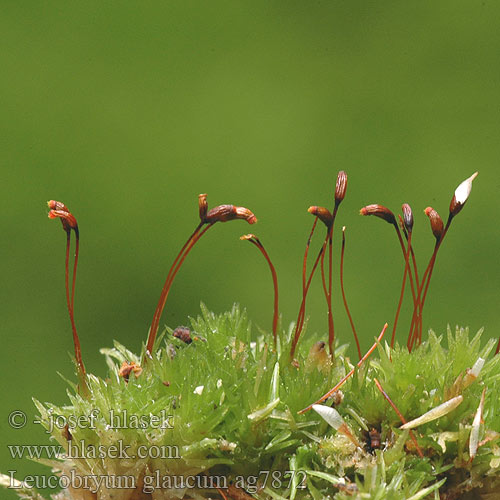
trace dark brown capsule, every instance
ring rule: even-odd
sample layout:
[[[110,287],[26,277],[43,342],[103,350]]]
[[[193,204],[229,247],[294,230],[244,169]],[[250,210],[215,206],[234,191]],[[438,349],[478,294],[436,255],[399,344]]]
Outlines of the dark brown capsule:
[[[231,205],[220,205],[208,211],[204,219],[205,223],[226,222],[232,220],[239,219],[246,220],[249,224],[253,224],[257,222],[257,218],[248,208]]]
[[[337,178],[335,192],[335,203],[337,207],[345,197],[347,186],[347,175],[345,171],[339,171]]]
[[[71,213],[60,210],[50,210],[47,216],[51,219],[59,218],[61,221],[64,229],[67,233],[72,229],[77,230],[78,226],[75,217]]]
[[[333,217],[331,213],[327,208],[323,207],[316,206],[313,206],[309,207],[308,212],[315,216],[325,224],[327,228],[330,228],[333,221]]]
[[[57,201],[53,200],[49,200],[47,203],[48,206],[50,210],[58,210],[62,211],[69,212],[69,210],[64,203]]]
[[[442,220],[436,210],[431,207],[427,207],[424,212],[429,218],[431,226],[432,231],[437,241],[439,241],[443,235],[444,231],[444,225]]]
[[[182,341],[187,344],[191,344],[193,340],[191,336],[191,334],[190,329],[184,326],[178,326],[173,332],[173,336],[181,340]]]
[[[372,427],[369,432],[369,445],[370,451],[372,451],[376,449],[380,449],[381,445],[381,436],[379,431],[373,427]]]
[[[408,233],[412,232],[414,221],[411,207],[407,204],[406,203],[402,205],[402,208],[404,225]]]
[[[207,194],[199,194],[199,216],[201,221],[204,222],[205,220],[208,209],[207,196]]]
[[[397,225],[395,216],[389,209],[382,205],[376,204],[372,204],[364,207],[360,209],[360,214],[364,216],[371,215],[381,218],[390,224]]]
[[[49,209],[48,218],[53,219],[60,218],[64,230],[69,233],[72,228],[78,234],[78,225],[75,217],[71,213],[65,204],[61,202],[53,200],[49,200],[47,204],[50,210]]]

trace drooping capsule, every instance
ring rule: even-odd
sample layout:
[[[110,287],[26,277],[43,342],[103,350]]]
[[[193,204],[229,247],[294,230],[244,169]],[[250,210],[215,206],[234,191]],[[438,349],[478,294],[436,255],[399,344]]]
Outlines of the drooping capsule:
[[[396,219],[392,211],[391,211],[386,207],[382,205],[378,204],[372,204],[364,207],[360,209],[360,214],[364,216],[373,215],[382,219],[389,223],[397,226]]]
[[[205,223],[226,222],[232,220],[239,219],[246,220],[249,224],[253,224],[257,222],[257,218],[248,208],[231,205],[220,205],[208,211],[204,219]]]

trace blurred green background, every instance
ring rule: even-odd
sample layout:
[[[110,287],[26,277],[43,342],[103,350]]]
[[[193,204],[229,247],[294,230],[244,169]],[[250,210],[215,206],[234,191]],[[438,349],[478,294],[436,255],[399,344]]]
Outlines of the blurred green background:
[[[311,205],[331,206],[337,170],[344,169],[349,175],[348,192],[338,216],[337,230],[347,225],[346,290],[364,351],[385,322],[393,321],[403,270],[402,256],[393,230],[382,221],[358,216],[359,207],[379,202],[398,212],[403,201],[411,204],[415,214],[414,244],[422,270],[435,242],[422,209],[431,204],[445,218],[455,187],[477,169],[480,173],[466,208],[457,217],[439,254],[423,325],[444,333],[447,324],[469,325],[474,332],[484,325],[487,337],[498,336],[499,273],[498,260],[500,234],[495,212],[498,208],[500,140],[500,3],[492,1],[352,2],[342,1],[233,2],[2,2],[0,9],[0,147],[2,216],[1,374],[0,471],[16,470],[18,478],[47,470],[26,460],[12,460],[5,444],[47,443],[46,437],[37,424],[16,431],[7,424],[8,413],[20,408],[33,420],[32,395],[43,401],[66,402],[65,385],[55,372],[73,376],[68,354],[73,350],[64,292],[65,235],[58,222],[47,220],[46,199],[65,201],[77,218],[81,229],[81,258],[78,274],[75,314],[88,370],[104,376],[105,364],[97,349],[117,339],[137,352],[146,335],[170,262],[197,222],[197,193],[207,192],[210,207],[227,202],[250,207],[260,220],[255,227],[239,221],[214,227],[189,256],[174,285],[161,323],[176,327],[198,313],[200,300],[219,313],[241,302],[257,327],[271,327],[272,289],[268,267],[256,249],[237,238],[250,230],[258,234],[275,262],[280,282],[280,308],[286,324],[295,319],[300,300],[300,266],[312,218],[306,210]],[[309,331],[326,331],[326,309],[318,275],[308,301]],[[351,341],[351,334],[341,302],[336,273],[334,299],[336,331],[342,342]],[[406,338],[410,308],[405,306],[397,336]],[[324,231],[314,239],[314,254]],[[339,256],[338,230],[334,256]]]

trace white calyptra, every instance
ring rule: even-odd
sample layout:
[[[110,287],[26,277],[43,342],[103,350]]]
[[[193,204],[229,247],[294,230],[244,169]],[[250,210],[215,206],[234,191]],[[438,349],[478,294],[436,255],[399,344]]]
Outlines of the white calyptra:
[[[464,376],[462,387],[465,388],[472,384],[476,380],[480,373],[485,363],[485,359],[479,357],[470,370],[467,370],[465,377]]]
[[[485,359],[479,357],[473,366],[471,370],[471,374],[477,378],[479,375],[485,363]]]
[[[340,414],[334,408],[327,406],[315,404],[311,408],[318,413],[326,422],[338,432],[345,435],[356,447],[362,448],[361,444],[360,444],[347,425]]]
[[[477,176],[479,172],[475,172],[475,173],[465,180],[456,188],[455,193],[455,199],[458,204],[464,205],[470,194],[472,186],[472,182]]]
[[[441,417],[445,415],[453,410],[460,405],[463,400],[463,396],[459,395],[432,409],[427,412],[419,417],[401,426],[400,429],[412,429],[426,423]]]
[[[344,421],[340,414],[334,408],[322,405],[313,404],[312,409],[315,411],[332,427],[337,430],[344,424]]]

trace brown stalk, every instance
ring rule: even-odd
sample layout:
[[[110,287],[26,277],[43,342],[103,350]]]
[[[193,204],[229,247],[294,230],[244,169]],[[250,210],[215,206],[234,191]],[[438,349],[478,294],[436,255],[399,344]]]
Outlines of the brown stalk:
[[[334,332],[334,328],[333,319],[329,298],[329,291],[326,279],[324,264],[324,259],[326,247],[322,250],[321,261],[321,267],[320,265],[321,273],[321,277],[323,290],[327,304],[327,315],[329,334],[329,351],[331,355],[331,348],[330,339],[332,336],[330,332]]]
[[[321,270],[323,285],[328,311],[328,327],[329,337],[328,342],[330,355],[334,358],[334,340],[335,338],[332,305],[332,239],[334,223],[337,211],[337,207],[335,207],[332,217],[332,221],[325,238],[321,259]],[[328,243],[328,252],[329,256],[328,261],[329,263],[328,288],[326,284],[324,265],[324,258],[326,251],[326,246]]]
[[[306,249],[305,250],[303,259],[302,278],[302,285],[303,293],[304,293],[306,286],[306,275],[307,259],[311,241],[317,224],[319,218],[315,217],[306,245]]]
[[[325,238],[322,250],[321,263],[322,282],[328,309],[328,328],[329,338],[328,342],[330,355],[333,361],[334,355],[334,348],[335,336],[332,303],[332,288],[333,266],[333,255],[332,251],[333,243],[333,232],[335,220],[338,210],[340,204],[343,200],[345,196],[347,187],[347,174],[343,171],[339,171],[337,177],[334,198],[334,208],[330,219],[327,224],[327,234]],[[326,282],[324,265],[324,261],[327,244],[328,246],[328,286],[326,286]]]
[[[78,335],[74,318],[73,295],[70,300],[69,283],[69,268],[70,236],[70,232],[68,232],[67,235],[66,255],[65,262],[65,282],[66,296],[67,306],[70,318],[72,329],[75,353],[75,357],[82,373],[85,374],[85,369],[83,363],[81,352],[81,347]],[[74,284],[75,282],[74,275],[73,273],[72,284],[72,290],[74,290]],[[77,261],[75,256],[74,264],[76,265]]]
[[[323,207],[313,206],[308,209],[309,213],[316,216],[315,223],[318,219],[323,222],[327,229],[327,233],[325,237],[325,242],[328,238],[329,232],[334,220],[334,217],[329,210]],[[328,304],[328,291],[326,281],[324,266],[325,245],[323,244],[321,251],[321,270],[322,284],[325,296]]]
[[[306,297],[308,292],[309,286],[317,266],[319,260],[321,257],[321,271],[323,288],[328,308],[329,348],[330,356],[334,357],[334,328],[332,308],[332,277],[333,273],[332,240],[334,222],[338,208],[345,196],[347,185],[347,175],[344,171],[340,171],[337,176],[335,192],[334,196],[335,200],[335,205],[332,215],[327,208],[314,206],[310,207],[308,211],[322,221],[327,228],[327,232],[324,242],[313,266],[308,282],[305,282],[305,271],[307,254],[310,240],[309,238],[306,248],[306,254],[304,257],[302,278],[303,288],[303,296],[296,326],[290,354],[291,359],[293,359],[297,343],[303,327],[305,316]],[[328,287],[326,281],[324,265],[324,259],[327,243],[329,246],[329,270]]]
[[[323,207],[313,206],[308,209],[308,212],[316,216],[315,224],[319,218],[325,225],[327,229],[327,233],[325,237],[325,242],[328,238],[329,230],[333,222],[333,217],[330,211]],[[325,246],[323,245],[321,252],[321,273],[322,285],[326,301],[327,301],[327,307],[329,304],[329,299],[328,301],[329,294],[326,282],[325,271],[324,266]],[[330,320],[331,316],[329,307],[328,312],[328,320],[330,326]],[[303,284],[304,280],[305,274],[303,274]],[[304,312],[305,315],[305,309]]]
[[[79,235],[78,228],[76,228],[75,233],[76,236],[75,241],[75,247],[74,262],[72,278],[72,282],[71,303],[71,307],[73,311],[73,315],[74,313],[74,303],[75,287],[77,268],[78,261],[79,255]]]
[[[79,249],[79,231],[76,219],[69,211],[67,207],[61,202],[50,200],[48,203],[49,210],[48,217],[52,219],[60,218],[62,226],[67,235],[66,245],[65,266],[65,288],[67,307],[71,324],[75,355],[75,359],[77,363],[81,388],[85,395],[88,393],[88,389],[85,377],[86,372],[81,353],[81,346],[74,318],[74,298]],[[69,276],[69,265],[71,238],[71,231],[73,230],[75,234],[75,251],[71,291],[70,295]]]
[[[328,309],[329,342],[329,351],[333,361],[334,358],[334,344],[335,338],[332,303],[332,289],[333,267],[332,243],[334,224],[338,209],[346,194],[348,178],[345,171],[339,171],[337,177],[334,198],[334,208],[332,214],[332,219],[327,236],[329,253],[329,268],[328,291],[327,297]],[[322,263],[322,270],[324,269],[323,262],[324,256],[324,252],[323,250]]]
[[[405,261],[405,267],[406,269],[407,255],[407,250],[403,241],[403,239],[395,217],[392,211],[391,211],[383,205],[375,204],[364,206],[360,211],[360,214],[365,216],[369,215],[373,215],[382,219],[394,226],[403,254]],[[419,305],[412,272],[410,268],[408,268],[408,275],[410,279],[410,284],[414,307],[414,313],[418,318]],[[416,261],[414,260],[415,274],[416,272]],[[418,287],[418,281],[417,283],[417,289]]]
[[[151,355],[153,350],[154,344],[159,327],[159,322],[167,300],[173,281],[183,262],[195,244],[214,223],[207,225],[200,233],[200,230],[203,224],[200,224],[187,241],[179,253],[169,271],[168,275],[161,292],[159,301],[153,317],[153,320],[150,329],[146,350]]]
[[[410,268],[408,268],[408,274],[410,279],[410,283],[414,308],[414,312],[415,320],[418,322],[421,318],[422,307],[420,303],[420,296],[417,290],[420,290],[417,275],[415,280],[416,282],[416,291],[415,288],[415,284],[413,280],[413,276]],[[403,240],[399,228],[396,223],[395,227],[397,234],[405,259],[405,269],[406,267],[406,252]],[[415,271],[416,273],[416,263],[415,259],[413,260]],[[410,235],[407,236],[410,238]]]
[[[356,369],[360,367],[373,352],[382,339],[388,326],[387,322],[383,328],[379,336],[375,342],[367,352],[359,361],[356,366],[352,369],[330,390],[320,398],[316,401],[307,407],[299,411],[298,414],[302,414],[312,409],[313,405],[320,404],[331,396],[340,389],[345,382],[353,375]]]
[[[374,377],[374,381],[378,389],[386,400],[387,400],[398,416],[403,424],[408,423],[402,414],[384,390],[378,380]],[[424,456],[411,429],[409,433],[412,440],[415,446],[420,457],[423,458]]]
[[[347,302],[344,287],[344,282],[343,278],[344,272],[344,264],[345,242],[345,225],[342,229],[342,242],[340,264],[340,277],[341,291],[344,304],[346,312],[348,316],[351,327],[355,340],[357,348],[359,359],[363,358],[362,357],[359,341],[349,308]]]
[[[406,279],[409,269],[409,258],[411,247],[411,242],[412,234],[411,231],[408,235],[408,249],[406,253],[405,261],[405,265],[402,284],[401,289],[400,298],[399,300],[393,328],[391,340],[391,351],[394,347],[396,328],[403,300],[406,283]],[[414,304],[414,308],[418,308],[418,304]]]
[[[294,336],[290,353],[290,359],[293,360],[297,344],[302,331],[305,319],[305,311],[307,295],[311,283],[318,264],[325,248],[322,247],[319,252],[314,263],[311,271],[306,283],[306,266],[310,243],[318,220],[319,218],[326,226],[331,219],[331,215],[327,208],[322,207],[312,206],[308,209],[308,212],[315,216],[315,219],[307,242],[303,260],[302,277],[302,299],[295,328]]]
[[[412,258],[413,268],[415,275],[415,281],[417,293],[420,288],[420,283],[417,268],[416,260],[414,252],[412,247],[410,247],[411,256]],[[400,223],[402,230],[403,228],[404,235],[407,241],[409,236],[404,225],[403,219],[399,216],[398,216]],[[421,306],[419,300],[417,315],[417,320],[421,321]],[[408,336],[407,346],[410,350],[410,336]],[[415,301],[414,303],[414,309],[416,306]]]
[[[417,284],[415,288],[415,284],[413,276],[410,268],[408,268],[408,275],[410,279],[410,284],[414,306],[414,307],[418,307],[417,298],[417,294],[416,289],[418,289],[418,282],[416,277]],[[396,231],[405,260],[405,267],[406,265],[406,256],[407,252],[402,238],[400,230],[397,224],[395,224]],[[415,274],[416,272],[416,262],[414,261]],[[411,244],[410,247],[411,249]]]
[[[303,328],[305,316],[306,297],[313,277],[321,257],[324,248],[321,248],[316,258],[307,281],[305,288],[303,286],[303,291],[301,305],[299,309],[299,313],[295,327],[295,331],[290,353],[290,359],[293,360],[297,344],[301,334]]]
[[[409,269],[409,258],[411,250],[411,243],[413,224],[413,217],[410,206],[404,203],[402,207],[404,215],[403,225],[402,226],[407,237],[408,246],[407,250],[405,254],[405,264],[402,284],[400,296],[394,322],[391,340],[391,350],[393,349],[397,324],[403,300],[406,283],[407,274]]]
[[[160,317],[166,302],[170,287],[171,286],[172,276],[177,264],[189,245],[197,236],[204,223],[200,222],[183,246],[176,257],[169,271],[161,292],[158,304],[155,310],[148,338],[147,351],[151,353],[159,326]]]
[[[495,355],[499,353],[500,351],[500,336],[499,339],[495,352]]]
[[[423,276],[418,290],[417,301],[417,305],[414,310],[410,327],[407,346],[410,352],[411,352],[415,344],[421,342],[421,332],[423,309],[427,292],[429,285],[437,254],[441,244],[449,228],[453,217],[450,215],[445,227],[440,216],[432,207],[427,207],[424,212],[429,217],[432,231],[436,240],[433,252]],[[416,311],[418,306],[420,310],[420,315]],[[425,290],[423,296],[422,293],[425,285]]]
[[[419,325],[418,332],[419,332],[418,339],[419,343],[421,343],[422,337],[422,314],[430,282],[436,259],[437,251],[451,223],[452,217],[450,217],[447,222],[445,229],[442,235],[438,245],[433,256],[433,259],[429,271],[425,288],[420,304],[420,314],[418,320]]]
[[[274,343],[275,349],[277,345],[277,329],[279,313],[279,303],[278,284],[276,271],[274,266],[267,252],[258,237],[253,234],[248,234],[240,237],[241,240],[247,240],[258,248],[268,263],[272,276],[274,291],[274,310],[272,328]]]
[[[411,245],[410,250],[410,252],[412,260],[413,269],[415,280],[415,288],[418,292],[419,283],[420,284],[417,266],[416,259],[413,247]],[[405,228],[403,219],[399,214],[398,217],[399,221],[404,234],[406,241],[408,241],[408,233]]]
[[[174,279],[185,259],[198,240],[202,237],[205,232],[217,222],[225,222],[240,219],[245,220],[250,224],[254,224],[257,220],[254,214],[248,208],[231,205],[221,205],[209,210],[206,199],[206,194],[199,194],[199,210],[200,222],[181,249],[174,261],[169,271],[161,293],[159,301],[154,313],[152,323],[149,332],[146,350],[146,355],[151,355],[153,350],[155,341],[159,327],[159,323],[165,306],[168,295]],[[206,223],[206,228],[201,229]],[[145,357],[144,362],[146,361],[147,357]]]
[[[390,224],[394,226],[400,245],[402,250],[403,256],[406,260],[406,250],[405,245],[402,238],[400,230],[397,223],[394,214],[390,210],[383,206],[378,204],[374,204],[363,207],[360,211],[360,214],[365,216],[368,215],[374,215],[384,220]],[[411,288],[414,304],[416,304],[416,295],[415,286],[412,274],[410,270],[409,273]],[[416,270],[416,262],[414,262],[414,266]]]
[[[449,209],[449,214],[446,226],[443,227],[443,223],[437,212],[430,207],[426,207],[425,214],[429,217],[433,233],[436,238],[436,244],[425,274],[420,285],[419,289],[417,302],[419,303],[420,311],[420,318],[414,312],[410,329],[408,341],[410,351],[416,341],[421,342],[422,334],[422,312],[434,266],[437,252],[448,230],[452,220],[463,208],[471,192],[473,180],[477,177],[478,173],[477,171],[457,187],[450,202]],[[425,282],[425,290],[421,299],[421,295]],[[427,273],[427,282],[425,279]]]
[[[160,296],[160,300],[157,308],[154,314],[150,331],[154,328],[158,328],[159,320],[160,318],[156,316],[160,311],[159,305],[162,300],[162,296],[166,290],[168,282],[170,281],[171,275],[178,261],[181,257],[184,251],[188,245],[195,237],[203,225],[208,209],[207,194],[199,194],[198,198],[199,212],[200,222],[183,246],[176,257],[170,269]]]

